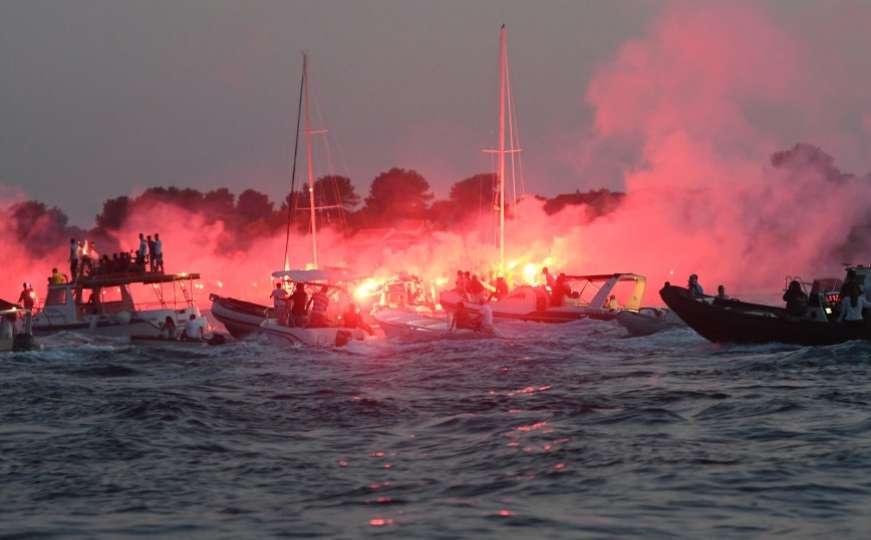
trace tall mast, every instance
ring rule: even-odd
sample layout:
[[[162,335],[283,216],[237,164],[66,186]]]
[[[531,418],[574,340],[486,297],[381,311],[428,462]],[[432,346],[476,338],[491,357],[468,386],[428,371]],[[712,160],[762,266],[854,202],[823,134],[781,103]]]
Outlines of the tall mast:
[[[499,248],[500,252],[499,265],[499,273],[503,273],[505,268],[504,251],[505,253],[505,109],[506,87],[506,65],[507,61],[506,42],[506,28],[503,23],[500,30],[499,52],[500,56],[500,92],[498,157],[499,195]]]
[[[310,214],[310,224],[312,243],[313,264],[316,269],[318,265],[317,254],[317,240],[316,217],[313,170],[312,155],[312,136],[309,94],[307,54],[303,52],[303,70],[304,102],[305,122],[304,126],[307,157],[307,180],[309,192]]]

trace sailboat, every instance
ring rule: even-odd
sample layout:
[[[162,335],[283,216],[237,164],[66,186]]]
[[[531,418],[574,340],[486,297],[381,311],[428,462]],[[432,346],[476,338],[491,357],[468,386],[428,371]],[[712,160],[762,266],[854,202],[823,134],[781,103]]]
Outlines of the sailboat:
[[[346,269],[320,267],[318,260],[318,234],[316,211],[337,208],[341,202],[334,206],[316,204],[313,164],[313,135],[325,134],[325,130],[315,130],[312,126],[309,92],[309,72],[308,55],[303,52],[303,60],[292,171],[291,197],[288,216],[283,269],[273,272],[272,277],[285,284],[328,291],[333,306],[350,297],[344,286],[355,279]],[[222,322],[234,337],[241,337],[258,331],[276,342],[320,346],[342,345],[353,339],[363,339],[364,333],[358,328],[344,328],[332,325],[323,327],[289,326],[289,318],[269,307],[236,299],[212,295],[212,312],[216,319]],[[301,119],[305,119],[303,129],[305,136],[310,236],[311,240],[311,264],[304,269],[291,269],[289,261],[290,236],[297,199],[294,188]],[[341,316],[332,316],[331,320],[339,320]]]
[[[638,311],[646,285],[646,277],[633,273],[565,275],[559,285],[566,293],[557,306],[545,288],[526,285],[520,286],[506,296],[492,303],[486,297],[472,298],[464,291],[451,290],[442,292],[440,299],[441,306],[447,311],[454,311],[461,302],[467,311],[479,314],[484,304],[491,304],[494,319],[510,319],[541,322],[566,322],[583,318],[613,319],[617,312],[625,310]],[[513,156],[520,151],[515,142],[507,52],[507,31],[504,23],[500,29],[499,52],[499,69],[500,87],[497,149],[490,151],[498,157],[498,235],[499,251],[498,274],[504,277],[507,269],[505,259],[506,229],[506,155],[512,155],[512,179],[513,175]],[[619,307],[611,293],[621,283],[629,283],[632,288],[628,296]],[[509,133],[506,135],[506,111],[509,116]]]

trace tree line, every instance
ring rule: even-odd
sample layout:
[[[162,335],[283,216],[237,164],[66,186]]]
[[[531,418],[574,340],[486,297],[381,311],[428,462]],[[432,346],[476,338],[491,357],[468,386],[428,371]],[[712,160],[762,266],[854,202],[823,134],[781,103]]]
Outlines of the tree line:
[[[121,196],[105,200],[92,229],[86,230],[69,225],[69,220],[62,210],[34,200],[18,203],[9,208],[15,234],[20,242],[25,242],[35,255],[40,256],[66,243],[70,237],[87,237],[96,239],[109,249],[114,249],[111,233],[121,230],[130,215],[148,210],[158,204],[166,204],[201,215],[210,223],[222,221],[226,234],[230,235],[228,245],[244,251],[252,239],[285,230],[289,217],[299,232],[308,232],[311,201],[307,185],[302,190],[290,193],[280,202],[273,201],[266,194],[248,188],[237,195],[224,187],[208,191],[174,187],[152,187],[137,196]],[[315,180],[313,193],[319,227],[333,227],[350,236],[364,230],[398,226],[409,221],[424,221],[436,230],[457,230],[469,220],[486,213],[493,214],[497,191],[495,173],[480,173],[454,183],[446,199],[436,200],[426,179],[415,170],[395,167],[376,175],[366,196],[361,197],[350,179],[344,176],[325,176]],[[601,190],[562,194],[549,198],[537,196],[548,215],[558,212],[567,206],[584,205],[587,219],[592,220],[617,208],[624,197],[623,193]]]

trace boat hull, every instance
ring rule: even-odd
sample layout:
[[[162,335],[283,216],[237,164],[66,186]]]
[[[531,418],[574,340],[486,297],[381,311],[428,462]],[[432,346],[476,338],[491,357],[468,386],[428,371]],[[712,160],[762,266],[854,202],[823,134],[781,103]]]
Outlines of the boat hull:
[[[565,306],[555,307],[547,305],[547,299],[537,299],[535,290],[529,287],[525,294],[519,294],[515,293],[504,299],[491,304],[494,320],[516,320],[545,323],[565,323],[590,318],[601,320],[613,320],[616,316],[617,312],[583,306]],[[441,305],[445,311],[452,312],[456,307],[458,302],[463,301],[464,307],[468,310],[479,313],[483,304],[463,300],[459,293],[455,291],[446,291],[441,294],[440,299]]]
[[[247,302],[232,298],[215,295],[211,295],[212,304],[211,309],[211,314],[226,327],[227,331],[234,337],[238,339],[260,331],[260,325],[272,314],[272,309],[262,305]]]
[[[317,328],[295,327],[288,327],[280,324],[274,319],[267,319],[260,325],[260,332],[268,338],[270,342],[278,346],[286,346],[290,345],[297,346],[320,347],[341,347],[352,341],[361,341],[365,339],[365,333],[361,330],[336,327]]]
[[[660,292],[663,301],[684,321],[699,334],[712,342],[752,344],[775,342],[802,345],[828,345],[853,340],[871,340],[871,326],[864,322],[855,324],[799,319],[789,315],[783,308],[747,303],[733,300],[719,301],[711,298],[699,299],[693,298],[687,289],[666,284]]]
[[[373,316],[388,338],[399,339],[405,341],[428,341],[448,339],[476,339],[496,336],[493,332],[476,331],[469,329],[458,329],[450,330],[448,322],[445,318],[440,318],[424,315],[417,312],[394,309],[383,309],[376,312]]]
[[[673,311],[659,308],[641,308],[640,312],[624,311],[617,313],[616,319],[620,325],[627,329],[630,336],[638,337],[651,335],[660,332],[677,328],[686,328],[686,325]]]

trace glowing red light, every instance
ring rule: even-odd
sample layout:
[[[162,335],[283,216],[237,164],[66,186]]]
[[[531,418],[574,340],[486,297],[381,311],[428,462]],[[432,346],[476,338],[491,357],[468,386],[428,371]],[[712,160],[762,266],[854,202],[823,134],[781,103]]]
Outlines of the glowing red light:
[[[508,517],[516,515],[516,513],[510,510],[506,509],[500,509],[498,513],[499,516],[504,517]]]
[[[373,518],[369,520],[369,525],[376,527],[381,527],[395,524],[394,523],[394,520],[390,518]]]

